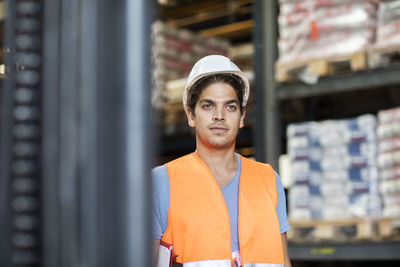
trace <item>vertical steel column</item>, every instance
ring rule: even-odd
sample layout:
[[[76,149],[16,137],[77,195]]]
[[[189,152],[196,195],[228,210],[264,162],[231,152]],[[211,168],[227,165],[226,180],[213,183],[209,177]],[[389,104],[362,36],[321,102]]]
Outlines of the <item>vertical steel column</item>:
[[[265,120],[263,109],[264,105],[263,100],[263,96],[265,93],[263,89],[264,88],[263,84],[264,66],[264,62],[263,60],[265,51],[263,41],[263,33],[266,29],[262,23],[262,10],[263,0],[255,0],[253,4],[253,16],[254,24],[253,31],[254,59],[254,90],[253,88],[254,95],[254,99],[256,110],[256,123],[253,130],[254,140],[254,152],[256,160],[263,162],[266,162],[266,156],[264,152],[265,150],[264,129],[263,125]]]
[[[127,143],[127,152],[126,156],[127,172],[126,202],[125,219],[127,235],[126,243],[124,247],[126,256],[124,266],[152,266],[151,261],[151,253],[152,251],[150,233],[150,221],[151,215],[150,210],[150,176],[151,157],[153,150],[150,140],[152,136],[150,126],[151,101],[150,100],[151,84],[150,61],[151,57],[150,52],[151,43],[150,42],[151,30],[150,26],[152,17],[151,10],[151,1],[144,0],[127,2],[127,46],[126,50],[127,58],[127,99],[126,103]]]
[[[80,157],[79,150],[80,146],[79,133],[81,125],[79,116],[80,112],[80,89],[79,79],[80,71],[79,60],[80,54],[79,39],[80,25],[79,0],[61,1],[60,31],[59,34],[61,40],[59,48],[60,56],[59,66],[61,71],[59,76],[58,85],[59,91],[58,108],[59,112],[58,123],[58,141],[59,155],[58,174],[59,210],[59,218],[60,232],[58,233],[62,241],[60,245],[62,264],[63,267],[74,266],[78,266],[80,262],[80,251],[81,245],[79,241],[80,227],[79,223],[80,221],[79,213],[80,207],[80,182],[83,177],[80,175],[81,168],[79,163]]]
[[[10,267],[12,263],[10,255],[12,250],[11,245],[12,226],[11,215],[10,198],[11,194],[10,190],[11,176],[11,172],[10,167],[12,159],[12,135],[13,121],[12,113],[14,102],[12,97],[13,89],[15,85],[15,71],[9,71],[10,67],[14,65],[14,50],[12,49],[14,41],[14,28],[15,16],[8,16],[4,24],[5,26],[5,40],[4,45],[9,48],[8,53],[5,53],[5,64],[7,67],[7,79],[3,79],[1,85],[2,87],[0,91],[1,95],[0,100],[1,100],[0,109],[1,107],[0,120],[0,135],[1,139],[0,150],[0,219],[0,247],[0,266]],[[6,13],[9,14],[15,14],[15,1],[8,1]]]
[[[81,205],[80,218],[81,234],[80,238],[81,250],[81,264],[89,267],[94,266],[100,266],[98,258],[98,237],[99,233],[98,224],[98,211],[101,207],[98,203],[98,174],[97,161],[98,149],[97,128],[98,121],[97,108],[97,90],[98,86],[96,66],[98,66],[98,52],[97,37],[99,29],[98,26],[98,0],[86,0],[80,2],[81,7],[80,32],[80,45],[81,52],[79,62],[78,62],[81,67],[80,76],[80,100],[81,112],[80,153],[83,167],[81,173],[82,177],[81,184]]]
[[[44,9],[45,22],[44,49],[44,93],[43,97],[44,107],[43,159],[44,225],[44,266],[98,266],[98,259],[97,246],[99,241],[98,220],[97,148],[98,144],[97,115],[98,110],[97,101],[97,48],[98,44],[97,35],[97,0],[82,1],[78,0],[45,0]]]
[[[148,179],[151,163],[150,126],[150,5],[148,1],[68,0],[45,0],[45,94],[44,170],[45,226],[45,266],[73,267],[78,266],[102,267],[117,266],[151,266],[151,253],[149,227],[150,188]]]
[[[41,53],[41,41],[42,37],[41,26],[41,1],[26,1],[18,0],[8,2],[9,6],[8,10],[6,45],[10,52],[7,58],[8,79],[6,93],[4,97],[5,105],[4,122],[2,130],[3,136],[2,141],[2,165],[1,169],[3,190],[2,195],[6,196],[5,204],[1,214],[5,224],[5,229],[9,231],[4,235],[5,251],[1,258],[1,266],[40,266],[42,253],[41,246],[41,194],[40,190],[41,180],[41,141],[40,137],[41,127],[41,74],[42,70]]]
[[[276,170],[278,167],[278,158],[281,152],[280,133],[279,106],[276,89],[274,65],[277,58],[277,21],[276,17],[277,9],[277,4],[275,0],[268,1],[260,0],[256,0],[254,6],[254,12],[255,26],[254,30],[255,44],[255,76],[256,94],[255,96],[258,113],[257,118],[257,125],[255,137],[256,159],[262,161],[268,161]]]
[[[127,235],[124,217],[126,198],[125,189],[127,185],[126,157],[127,145],[126,121],[127,75],[127,59],[126,50],[127,46],[126,25],[127,17],[126,10],[128,1],[119,1],[97,0],[97,24],[98,30],[96,35],[97,65],[94,69],[97,81],[96,100],[96,136],[97,142],[96,146],[97,192],[97,232],[98,238],[97,253],[98,267],[117,266],[124,266],[125,249],[123,244]]]
[[[75,267],[80,265],[80,252],[81,246],[79,238],[81,232],[79,223],[80,199],[80,163],[81,157],[79,153],[80,146],[79,133],[81,125],[79,116],[80,112],[80,93],[79,78],[80,68],[79,64],[80,50],[79,44],[80,20],[79,0],[64,1],[60,0],[44,0],[44,50],[43,63],[44,67],[43,84],[43,160],[42,168],[43,172],[43,241],[43,266]]]
[[[61,115],[59,110],[60,94],[59,90],[60,68],[60,35],[61,0],[43,0],[43,15],[44,19],[43,28],[45,33],[43,37],[43,95],[42,99],[43,105],[43,151],[42,155],[43,181],[42,187],[43,193],[43,245],[43,267],[59,266],[63,267],[61,260],[62,251],[61,246],[61,237],[59,191],[60,184],[59,177],[60,154],[59,139],[59,120]]]

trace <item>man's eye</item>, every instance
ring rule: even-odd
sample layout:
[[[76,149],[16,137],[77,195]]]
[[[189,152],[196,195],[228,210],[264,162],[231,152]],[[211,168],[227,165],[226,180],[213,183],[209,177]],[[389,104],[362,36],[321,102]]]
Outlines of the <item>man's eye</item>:
[[[232,111],[236,111],[237,108],[236,105],[229,105],[227,106],[228,110]]]
[[[201,108],[206,109],[210,109],[212,107],[211,104],[205,104],[201,106],[203,107]]]

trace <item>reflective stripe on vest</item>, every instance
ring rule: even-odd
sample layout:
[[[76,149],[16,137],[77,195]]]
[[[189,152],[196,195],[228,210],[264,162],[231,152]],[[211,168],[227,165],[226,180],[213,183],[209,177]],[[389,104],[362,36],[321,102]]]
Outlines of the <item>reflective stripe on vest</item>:
[[[231,267],[231,262],[228,260],[210,260],[206,261],[202,261],[185,263],[184,262],[183,267]],[[259,263],[246,263],[242,266],[245,267],[282,267],[285,265],[281,264],[277,264]]]
[[[184,263],[183,266],[184,267],[231,267],[231,261],[229,260],[208,260],[204,261],[201,261]]]
[[[229,214],[220,188],[207,166],[196,154],[193,153],[170,162],[165,165],[167,170],[169,179],[170,193],[167,227],[162,240],[174,246],[174,252],[177,263],[188,263],[183,266],[204,266],[202,265],[186,265],[205,262],[225,265],[206,265],[210,266],[231,266],[231,246]],[[241,171],[239,183],[238,210],[238,228],[239,246],[242,263],[246,266],[279,266],[284,263],[282,245],[278,219],[276,213],[276,205],[277,197],[274,171],[269,165],[260,163],[241,157]]]
[[[283,264],[279,264],[263,263],[246,263],[242,266],[245,267],[282,267],[285,265]]]

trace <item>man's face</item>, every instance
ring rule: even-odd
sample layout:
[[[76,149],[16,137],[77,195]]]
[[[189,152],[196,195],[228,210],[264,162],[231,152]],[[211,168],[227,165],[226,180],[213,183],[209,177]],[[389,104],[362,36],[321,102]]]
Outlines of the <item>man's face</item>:
[[[197,145],[204,145],[210,148],[219,149],[228,148],[235,144],[236,137],[238,133],[238,130],[244,126],[243,121],[245,114],[244,108],[241,115],[238,99],[235,90],[229,84],[223,83],[214,83],[203,89],[196,104],[194,113],[189,109],[186,110],[188,118],[188,122],[191,127],[195,128],[197,141]]]

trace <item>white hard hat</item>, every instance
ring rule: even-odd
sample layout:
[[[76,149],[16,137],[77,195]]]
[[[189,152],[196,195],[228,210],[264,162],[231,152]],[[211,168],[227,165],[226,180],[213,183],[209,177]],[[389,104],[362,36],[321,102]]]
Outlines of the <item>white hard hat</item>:
[[[224,56],[220,55],[209,55],[198,60],[192,69],[187,80],[183,94],[183,103],[185,107],[187,104],[187,98],[188,92],[195,83],[200,79],[207,76],[214,74],[222,74],[224,73],[237,75],[243,82],[244,86],[242,107],[245,107],[248,101],[250,88],[248,79],[242,71],[228,58]]]

